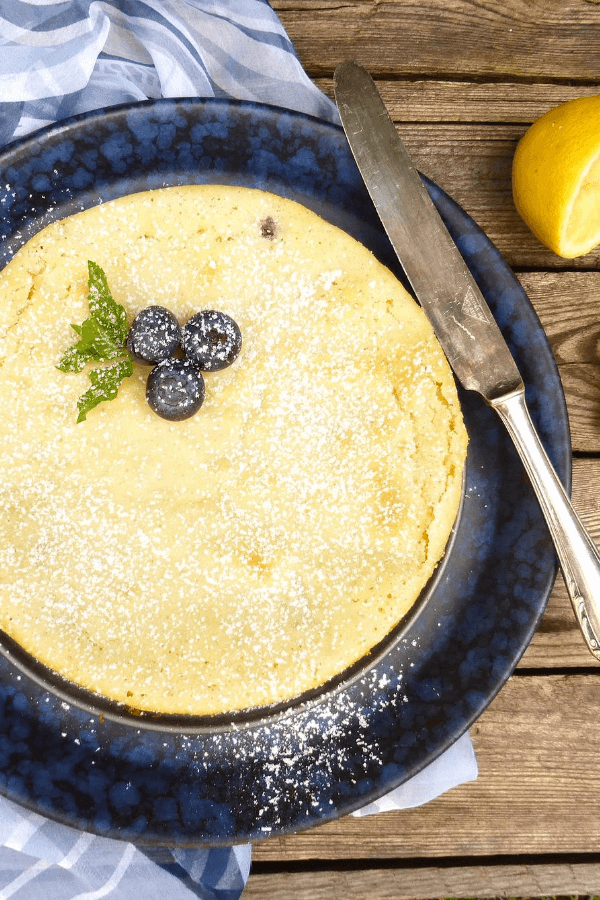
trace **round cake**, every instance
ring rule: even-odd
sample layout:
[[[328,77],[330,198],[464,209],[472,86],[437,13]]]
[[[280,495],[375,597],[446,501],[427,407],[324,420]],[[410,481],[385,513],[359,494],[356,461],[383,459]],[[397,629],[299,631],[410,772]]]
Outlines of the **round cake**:
[[[287,702],[344,671],[380,642],[410,610],[443,555],[459,507],[467,439],[453,377],[428,320],[392,274],[355,240],[295,202],[252,189],[217,186],[183,186],[126,196],[54,223],[29,240],[0,275],[0,470],[0,627],[32,655],[76,684],[137,710],[207,716]],[[88,310],[88,259],[103,268],[114,299],[125,308],[129,320],[150,304],[167,307],[182,324],[202,309],[223,311],[239,325],[242,351],[230,367],[205,374],[205,401],[197,413],[184,421],[169,421],[155,414],[146,401],[147,366],[136,364],[111,402],[103,402],[77,423],[77,400],[89,384],[86,371],[68,374],[56,368]]]

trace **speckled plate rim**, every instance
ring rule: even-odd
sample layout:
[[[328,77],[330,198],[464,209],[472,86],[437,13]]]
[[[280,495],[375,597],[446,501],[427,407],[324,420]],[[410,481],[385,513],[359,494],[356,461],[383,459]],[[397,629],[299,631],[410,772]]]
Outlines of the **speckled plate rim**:
[[[476,396],[460,392],[470,439],[463,512],[449,563],[431,599],[399,643],[362,678],[317,704],[255,727],[195,735],[149,732],[92,715],[47,692],[0,658],[0,792],[18,803],[78,828],[139,843],[202,846],[238,843],[295,831],[333,819],[369,803],[417,773],[461,736],[488,705],[516,666],[541,618],[556,572],[555,556],[541,514],[521,465],[498,419]],[[124,193],[183,183],[235,183],[272,191],[302,202],[366,244],[381,260],[401,275],[339,127],[302,114],[242,101],[188,99],[151,101],[77,116],[11,145],[0,157],[0,268],[29,236],[50,221]],[[533,418],[564,483],[570,488],[570,439],[563,391],[548,343],[529,300],[502,257],[468,215],[435,184],[426,180],[427,188],[488,301],[521,369]]]

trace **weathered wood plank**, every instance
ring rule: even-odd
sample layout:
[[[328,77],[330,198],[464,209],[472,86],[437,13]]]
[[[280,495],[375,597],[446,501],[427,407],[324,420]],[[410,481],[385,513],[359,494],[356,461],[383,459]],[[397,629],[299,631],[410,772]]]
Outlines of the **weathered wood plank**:
[[[517,143],[527,126],[513,124],[489,125],[477,123],[461,124],[410,123],[399,130],[417,167],[447,192],[479,225],[504,256],[509,266],[520,269],[555,270],[563,268],[588,270],[600,268],[600,248],[579,259],[566,261],[545,248],[527,227],[518,214],[513,202],[511,182],[512,162]]]
[[[436,900],[441,897],[476,897],[481,898],[595,895],[600,883],[600,864],[596,863],[566,864],[478,865],[417,868],[400,864],[392,869],[371,868],[357,871],[309,871],[266,874],[251,874],[243,900],[264,900],[271,897],[280,900],[381,900]]]
[[[417,4],[387,0],[275,0],[273,5],[296,48],[303,65],[313,77],[330,75],[335,64],[345,59],[356,58],[378,75],[424,74],[451,77],[500,77],[507,80],[524,79],[575,80],[589,83],[600,78],[600,25],[597,5],[583,0],[549,0],[541,4],[532,4],[524,0],[509,0],[501,5],[483,0],[425,0]]]
[[[538,315],[551,344],[554,355],[558,364],[589,364],[596,365],[600,363],[600,271],[590,272],[522,272],[518,277]]]
[[[600,841],[600,819],[597,814],[600,797],[600,720],[596,714],[600,700],[600,675],[513,676],[471,730],[480,771],[477,781],[459,786],[421,808],[385,813],[359,819],[350,817],[295,835],[272,839],[254,846],[254,860],[403,859],[499,856],[511,855],[589,853],[596,854]]]
[[[573,449],[578,452],[600,452],[600,318],[597,311],[600,294],[600,272],[560,272],[520,273],[519,278],[541,321],[559,368],[567,403]]]
[[[445,81],[404,78],[397,81],[377,79],[377,86],[393,120],[398,123],[429,122],[529,124],[556,105],[578,97],[600,93],[600,83],[591,86],[581,85],[502,83],[497,82],[475,83],[464,81]],[[333,80],[329,79],[314,79],[317,86],[333,99]]]
[[[600,448],[600,363],[595,365],[589,364],[574,364],[558,366],[565,394],[572,435],[572,444],[574,449],[581,452],[598,452]]]
[[[560,260],[546,250],[524,225],[513,204],[511,183],[512,161],[518,141],[525,131],[525,126],[511,125],[494,126],[477,124],[424,124],[416,123],[398,129],[417,167],[441,187],[474,218],[513,266],[520,265],[524,268],[553,268],[560,264]],[[531,266],[526,265],[528,258],[532,260]]]

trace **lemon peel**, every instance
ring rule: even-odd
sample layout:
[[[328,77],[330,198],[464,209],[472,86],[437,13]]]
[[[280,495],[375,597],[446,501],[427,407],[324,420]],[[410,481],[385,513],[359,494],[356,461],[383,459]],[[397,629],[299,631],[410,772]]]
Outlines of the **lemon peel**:
[[[512,166],[512,188],[514,203],[520,215],[530,229],[544,245],[561,257],[570,259],[584,255],[600,244],[600,95],[592,95],[567,101],[546,112],[531,125],[517,146]]]

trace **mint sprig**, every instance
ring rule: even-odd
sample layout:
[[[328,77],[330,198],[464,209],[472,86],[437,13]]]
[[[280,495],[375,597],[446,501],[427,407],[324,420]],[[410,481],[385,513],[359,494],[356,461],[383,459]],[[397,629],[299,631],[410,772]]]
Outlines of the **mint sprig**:
[[[109,366],[90,370],[89,377],[92,386],[76,401],[79,412],[77,423],[84,421],[89,411],[104,401],[111,401],[116,397],[123,380],[133,374],[133,362],[130,356],[115,361]]]
[[[80,340],[68,348],[57,368],[64,372],[80,373],[89,362],[102,363],[112,362],[110,366],[102,366],[89,371],[91,386],[78,400],[79,415],[77,422],[85,421],[88,412],[103,401],[109,401],[115,398],[124,379],[133,375],[133,361],[125,346],[128,328],[126,310],[112,298],[104,270],[93,261],[88,261],[88,300],[90,315],[81,325],[71,325]]]

